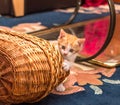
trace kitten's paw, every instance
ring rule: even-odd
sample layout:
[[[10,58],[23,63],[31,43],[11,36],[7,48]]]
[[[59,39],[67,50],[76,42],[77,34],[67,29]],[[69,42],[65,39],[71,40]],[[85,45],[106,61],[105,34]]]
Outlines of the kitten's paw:
[[[71,67],[71,66],[70,62],[66,61],[64,61],[63,64],[63,68],[65,71],[69,71]]]
[[[56,88],[57,91],[60,92],[66,91],[65,90],[65,86],[64,88],[63,84],[59,84]]]

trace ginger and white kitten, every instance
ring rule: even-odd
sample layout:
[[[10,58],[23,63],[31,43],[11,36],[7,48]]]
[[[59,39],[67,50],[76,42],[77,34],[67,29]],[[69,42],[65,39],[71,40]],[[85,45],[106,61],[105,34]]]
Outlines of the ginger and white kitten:
[[[63,29],[61,29],[60,34],[58,38],[58,46],[60,51],[64,58],[65,59],[71,62],[74,62],[79,52],[82,50],[84,42],[85,42],[85,38],[79,38],[74,35],[66,33]]]
[[[64,59],[63,65],[63,69],[66,70],[70,70],[71,64],[71,62],[74,62],[79,52],[82,50],[85,39],[86,38],[79,38],[74,35],[66,33],[62,28],[60,31],[60,33],[58,39],[58,46],[57,46],[59,49]],[[60,84],[60,85],[56,87],[56,90],[59,91],[65,91],[65,86],[64,88],[63,83]]]

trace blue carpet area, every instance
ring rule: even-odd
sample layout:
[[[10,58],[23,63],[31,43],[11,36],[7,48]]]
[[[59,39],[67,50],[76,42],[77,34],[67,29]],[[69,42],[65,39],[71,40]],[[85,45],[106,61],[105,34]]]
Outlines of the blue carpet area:
[[[75,93],[71,95],[57,95],[51,94],[49,95],[39,102],[32,104],[29,105],[33,105],[120,105],[120,84],[115,84],[103,83],[105,84],[99,87],[103,90],[103,94],[97,95],[95,95],[93,90],[91,89],[90,89],[89,85],[86,85],[85,88],[86,90],[81,92]],[[108,79],[116,80],[120,80],[120,69],[118,66],[117,70],[114,75],[110,78]],[[22,105],[27,105],[29,104],[19,104]],[[105,78],[107,77],[102,77]]]
[[[41,22],[41,23],[49,28],[53,26],[53,24],[62,24],[68,20],[71,15],[71,13],[56,12],[50,11],[51,12],[46,12],[40,13],[30,14],[23,17],[15,18],[5,17],[1,16],[3,17],[0,17],[0,25],[4,26],[8,26],[11,27],[16,25],[20,23],[24,23],[29,22],[27,23],[36,22]],[[89,14],[79,13],[76,17],[73,22],[75,23],[76,22],[84,21],[92,19],[100,18],[101,17],[106,16],[110,13],[96,14]]]

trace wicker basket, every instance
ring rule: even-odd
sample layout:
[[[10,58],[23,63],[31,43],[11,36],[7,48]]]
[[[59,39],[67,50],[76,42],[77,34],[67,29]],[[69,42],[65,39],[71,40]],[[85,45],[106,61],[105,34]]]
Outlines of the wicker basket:
[[[30,103],[35,102],[40,100],[50,93],[53,88],[65,79],[66,76],[70,73],[63,70],[62,69],[62,59],[61,55],[55,48],[55,47],[45,40],[34,36],[21,33],[0,30],[0,102],[6,102],[4,103],[14,104],[26,102]]]

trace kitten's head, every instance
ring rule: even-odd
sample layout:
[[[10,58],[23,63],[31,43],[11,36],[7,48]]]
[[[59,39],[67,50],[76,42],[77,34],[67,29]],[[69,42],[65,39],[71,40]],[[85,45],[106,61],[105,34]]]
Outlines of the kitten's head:
[[[63,29],[61,29],[60,34],[58,38],[58,43],[60,51],[64,58],[70,58],[76,54],[80,53],[78,52],[81,51],[85,40],[85,38],[79,38],[74,35],[66,33]]]

